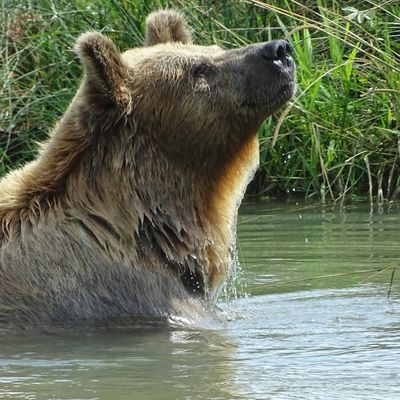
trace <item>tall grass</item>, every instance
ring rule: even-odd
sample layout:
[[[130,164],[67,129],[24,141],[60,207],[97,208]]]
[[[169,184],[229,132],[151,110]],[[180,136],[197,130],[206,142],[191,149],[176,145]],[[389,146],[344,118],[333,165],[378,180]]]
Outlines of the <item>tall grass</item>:
[[[308,196],[318,195],[322,199],[342,200],[348,195],[359,195],[368,196],[371,202],[376,198],[379,203],[396,197],[399,184],[399,170],[400,54],[399,38],[400,30],[400,6],[388,1],[384,6],[363,3],[363,8],[353,7],[341,7],[339,2],[330,2],[318,0],[312,8],[294,1],[286,2],[280,7],[268,6],[275,16],[285,35],[294,45],[298,70],[299,91],[290,108],[291,112],[282,124],[278,122],[271,137],[271,130],[266,128],[263,133],[263,163],[264,181],[271,181],[271,176],[277,176],[276,183],[285,191],[302,191]],[[250,2],[261,9],[267,7],[259,1]]]
[[[167,1],[123,0],[45,0],[31,1],[1,0],[0,15],[0,175],[34,156],[37,141],[45,138],[48,130],[62,114],[76,90],[81,74],[80,66],[70,49],[79,33],[91,29],[99,30],[112,37],[121,49],[143,44],[144,19],[149,12],[160,7],[178,7],[187,14],[195,33],[196,41],[201,44],[217,43],[228,48],[284,37],[291,41],[298,70],[298,90],[295,98],[282,113],[267,120],[260,130],[261,167],[249,191],[261,195],[287,196],[292,194],[342,202],[346,199],[360,198],[381,202],[396,198],[400,190],[400,141],[400,6],[398,1],[373,2],[369,1],[288,1],[182,0]]]

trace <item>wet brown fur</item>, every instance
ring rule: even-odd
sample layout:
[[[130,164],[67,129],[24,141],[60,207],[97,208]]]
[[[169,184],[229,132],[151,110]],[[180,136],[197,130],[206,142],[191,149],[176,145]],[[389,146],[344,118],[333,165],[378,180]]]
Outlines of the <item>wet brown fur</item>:
[[[3,178],[0,182],[0,322],[17,326],[95,322],[118,318],[146,316],[190,315],[199,303],[214,297],[229,272],[231,252],[234,245],[237,208],[258,161],[257,129],[262,120],[281,106],[294,92],[292,81],[260,94],[247,93],[247,62],[258,64],[258,59],[248,55],[255,49],[227,52],[215,46],[202,47],[191,44],[191,33],[182,15],[171,10],[149,15],[146,30],[148,47],[129,50],[121,55],[110,40],[95,32],[84,33],[77,41],[76,50],[86,71],[83,82],[66,113],[41,149],[37,159]]]

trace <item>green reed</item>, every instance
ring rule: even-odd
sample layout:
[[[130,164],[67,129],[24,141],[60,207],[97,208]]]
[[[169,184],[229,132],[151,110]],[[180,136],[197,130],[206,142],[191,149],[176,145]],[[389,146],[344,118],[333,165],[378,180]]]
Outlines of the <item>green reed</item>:
[[[37,150],[36,142],[45,139],[48,131],[62,114],[76,91],[82,72],[76,56],[70,51],[77,36],[82,32],[92,29],[100,30],[111,37],[121,49],[143,44],[144,21],[147,14],[160,7],[178,7],[186,13],[194,30],[195,40],[201,44],[215,43],[228,48],[284,37],[292,43],[297,69],[298,89],[295,98],[281,113],[268,119],[260,129],[260,169],[249,189],[249,193],[274,196],[290,196],[294,194],[342,202],[346,199],[362,198],[380,202],[395,199],[400,190],[399,138],[400,108],[400,5],[395,1],[295,1],[181,0],[168,1],[122,0],[23,0],[0,0],[0,175],[32,158]]]

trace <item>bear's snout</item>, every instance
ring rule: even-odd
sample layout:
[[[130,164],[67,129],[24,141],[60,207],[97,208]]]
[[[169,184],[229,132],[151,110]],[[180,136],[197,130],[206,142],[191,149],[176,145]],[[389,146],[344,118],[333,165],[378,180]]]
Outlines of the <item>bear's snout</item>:
[[[270,62],[278,69],[283,69],[285,70],[293,68],[294,64],[292,57],[290,56],[293,52],[292,48],[289,43],[285,40],[276,40],[267,43],[263,45],[260,49],[260,53],[261,57]]]

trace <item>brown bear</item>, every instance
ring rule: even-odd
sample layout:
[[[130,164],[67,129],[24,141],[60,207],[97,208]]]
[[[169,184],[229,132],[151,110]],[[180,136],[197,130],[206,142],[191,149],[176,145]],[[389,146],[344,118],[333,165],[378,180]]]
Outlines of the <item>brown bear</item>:
[[[84,33],[77,41],[76,49],[85,70],[83,81],[71,104],[34,161],[8,174],[0,182],[0,320],[4,325],[21,326],[97,323],[124,318],[190,315],[194,310],[212,304],[232,265],[231,255],[235,245],[237,211],[246,186],[258,165],[258,128],[264,119],[279,109],[293,95],[295,68],[288,43],[282,40],[252,45],[238,49],[224,50],[217,46],[199,46],[192,43],[191,32],[184,17],[179,12],[167,10],[151,14],[146,21],[146,45],[120,53],[109,39],[97,32]]]

